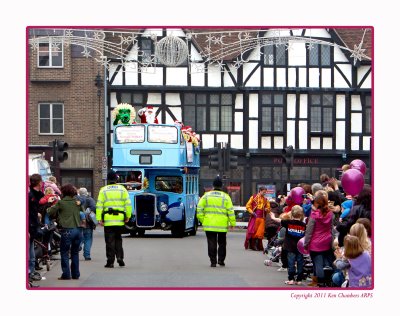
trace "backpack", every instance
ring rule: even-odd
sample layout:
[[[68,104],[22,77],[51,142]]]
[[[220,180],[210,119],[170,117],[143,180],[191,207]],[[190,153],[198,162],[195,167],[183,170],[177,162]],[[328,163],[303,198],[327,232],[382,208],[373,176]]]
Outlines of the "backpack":
[[[95,213],[93,211],[92,212],[88,206],[86,209],[84,205],[81,205],[82,210],[85,215],[86,222],[87,228],[89,228],[93,230],[96,229],[96,224],[97,226],[98,222],[96,219]]]

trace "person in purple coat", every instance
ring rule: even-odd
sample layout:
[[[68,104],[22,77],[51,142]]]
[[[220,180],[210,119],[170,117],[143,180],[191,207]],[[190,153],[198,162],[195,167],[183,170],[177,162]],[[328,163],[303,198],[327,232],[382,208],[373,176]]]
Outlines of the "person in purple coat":
[[[343,270],[347,269],[349,283],[349,287],[363,288],[367,288],[372,286],[372,271],[371,256],[368,251],[364,250],[360,242],[358,237],[349,235],[344,237],[344,252],[343,257],[338,257],[334,264],[338,269]]]

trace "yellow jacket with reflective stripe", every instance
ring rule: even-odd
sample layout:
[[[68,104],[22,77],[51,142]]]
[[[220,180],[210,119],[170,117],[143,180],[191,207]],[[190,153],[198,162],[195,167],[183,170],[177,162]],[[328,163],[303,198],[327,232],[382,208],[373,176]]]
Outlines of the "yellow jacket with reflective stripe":
[[[208,192],[203,195],[199,202],[197,206],[197,218],[202,224],[204,231],[227,232],[229,223],[232,227],[236,225],[236,221],[232,203],[230,196],[226,193],[222,191],[217,190],[213,190]]]
[[[117,215],[115,215],[104,213],[104,226],[123,226],[125,217],[127,218],[130,218],[132,214],[132,207],[128,192],[122,185],[116,184],[110,184],[101,188],[98,197],[96,207],[96,218],[98,221],[103,220],[102,215],[103,211],[108,211],[109,208],[116,210],[125,212],[125,216],[122,212]]]

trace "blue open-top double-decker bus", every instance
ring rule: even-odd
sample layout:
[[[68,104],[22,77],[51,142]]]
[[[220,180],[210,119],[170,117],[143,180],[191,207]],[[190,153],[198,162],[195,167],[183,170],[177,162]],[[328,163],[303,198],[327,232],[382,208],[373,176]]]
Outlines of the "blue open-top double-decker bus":
[[[126,226],[131,235],[143,235],[146,230],[158,228],[164,230],[170,230],[174,236],[182,236],[186,234],[195,235],[197,230],[196,208],[199,198],[198,189],[200,161],[199,146],[194,146],[192,142],[186,141],[182,133],[180,125],[166,124],[134,124],[130,125],[116,125],[114,131],[113,158],[112,168],[120,175],[120,183],[127,188],[132,202],[132,216]]]

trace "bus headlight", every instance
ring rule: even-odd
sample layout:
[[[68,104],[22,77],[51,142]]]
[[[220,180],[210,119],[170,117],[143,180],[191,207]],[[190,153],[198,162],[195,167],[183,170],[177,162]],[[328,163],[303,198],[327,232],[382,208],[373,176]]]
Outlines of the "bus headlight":
[[[164,212],[168,210],[168,205],[166,203],[162,202],[160,204],[160,210]]]

